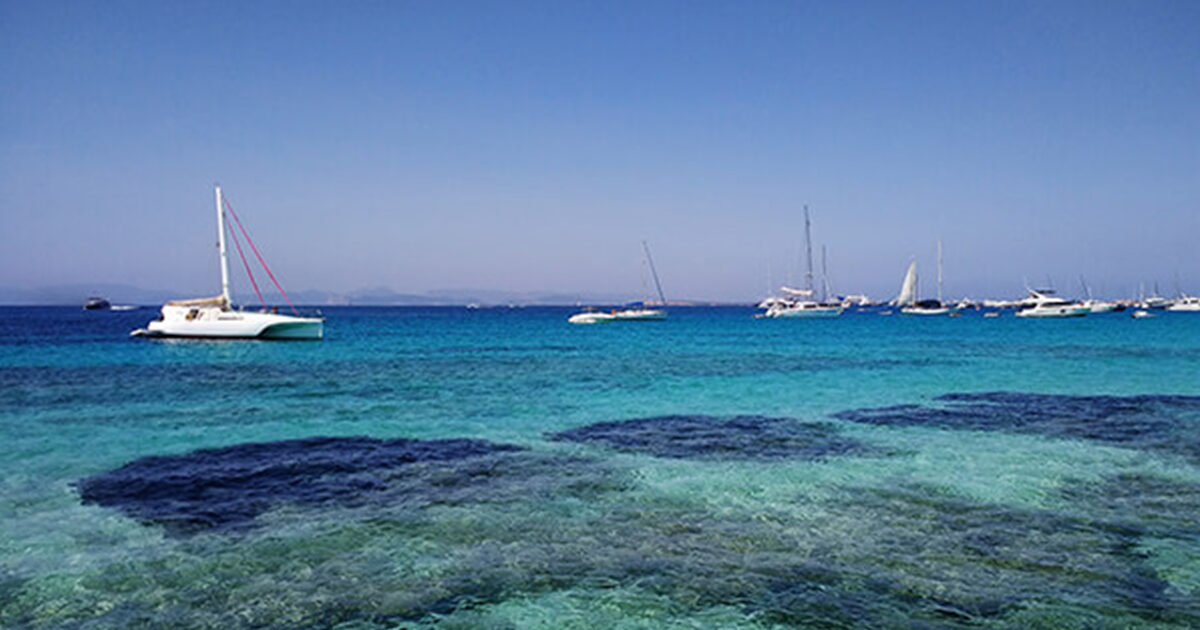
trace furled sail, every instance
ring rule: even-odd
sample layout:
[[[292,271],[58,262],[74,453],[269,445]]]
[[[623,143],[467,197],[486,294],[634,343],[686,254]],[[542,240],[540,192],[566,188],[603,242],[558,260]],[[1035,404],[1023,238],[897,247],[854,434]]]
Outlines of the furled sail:
[[[800,297],[809,297],[813,295],[813,291],[809,289],[797,289],[786,286],[781,286],[780,289],[783,293],[793,296]]]
[[[914,259],[910,264],[904,278],[899,295],[895,298],[894,303],[901,306],[908,306],[914,304],[916,300],[917,280],[917,271],[916,267],[917,263]]]

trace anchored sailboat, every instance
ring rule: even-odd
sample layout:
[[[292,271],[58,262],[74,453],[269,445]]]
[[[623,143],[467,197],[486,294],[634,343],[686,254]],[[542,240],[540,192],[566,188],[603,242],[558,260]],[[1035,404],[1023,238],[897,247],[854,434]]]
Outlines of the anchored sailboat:
[[[901,306],[901,313],[907,315],[947,315],[951,309],[945,306],[942,301],[942,252],[941,241],[938,240],[938,252],[937,299],[920,300],[918,296],[919,287],[916,260],[911,261],[903,282],[900,293],[894,301],[896,305]]]
[[[661,321],[667,319],[666,300],[646,241],[641,241],[646,262],[652,275],[659,299],[659,304],[664,308],[653,308],[647,305],[648,300],[627,304],[623,308],[605,312],[589,309],[573,315],[568,318],[568,322],[574,324],[588,324],[607,323],[617,321]]]
[[[845,308],[841,303],[832,304],[813,300],[814,291],[811,234],[811,224],[807,204],[804,208],[805,226],[806,256],[807,263],[804,290],[783,286],[779,289],[788,297],[770,299],[761,303],[767,311],[755,317],[778,318],[827,318],[840,316]],[[828,293],[827,277],[825,280],[825,293]],[[823,272],[824,270],[824,248],[822,252]]]
[[[227,256],[225,219],[226,209],[236,222],[259,261],[286,300],[286,295],[265,264],[241,223],[222,196],[220,186],[215,186],[218,235],[218,245],[222,290],[216,297],[168,301],[162,306],[160,319],[149,322],[146,328],[133,331],[133,336],[159,337],[289,339],[322,339],[324,318],[300,316],[293,305],[294,315],[285,315],[267,311],[265,301],[261,312],[234,310],[231,297]],[[243,255],[242,260],[257,294],[261,295]],[[242,247],[231,227],[230,232],[240,255]]]

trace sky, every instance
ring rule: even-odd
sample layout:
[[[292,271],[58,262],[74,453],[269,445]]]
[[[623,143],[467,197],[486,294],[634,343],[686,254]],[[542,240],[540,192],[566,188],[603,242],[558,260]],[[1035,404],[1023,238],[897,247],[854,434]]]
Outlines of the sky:
[[[809,206],[818,277],[823,245],[834,291],[892,297],[910,260],[919,261],[923,296],[932,293],[938,239],[943,243],[946,296],[1015,297],[1030,283],[1077,294],[1081,275],[1099,295],[1129,298],[1140,286],[1200,293],[1200,3],[1193,0],[942,2],[667,1],[105,2],[0,0],[0,288],[115,283],[201,296],[219,292],[213,183],[220,185],[286,289],[344,292],[381,287],[408,294],[447,289],[644,295],[641,240],[648,242],[668,298],[755,301],[779,284],[803,282],[804,206]]]

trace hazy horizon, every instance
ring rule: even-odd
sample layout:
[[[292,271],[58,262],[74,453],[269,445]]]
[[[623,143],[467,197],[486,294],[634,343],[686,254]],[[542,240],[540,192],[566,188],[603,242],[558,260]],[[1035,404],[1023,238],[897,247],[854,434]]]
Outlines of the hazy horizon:
[[[647,296],[640,241],[648,240],[668,299],[752,303],[783,283],[803,283],[804,205],[810,206],[817,281],[825,245],[833,291],[893,298],[910,259],[920,262],[922,295],[935,293],[936,242],[943,241],[946,297],[1005,298],[1046,283],[1078,296],[1083,275],[1097,296],[1121,298],[1152,291],[1200,293],[1200,268],[1195,243],[1200,231],[1200,4],[1192,2],[926,3],[427,3],[0,3],[0,7],[0,122],[0,288],[13,292],[74,285],[122,285],[189,296],[219,293],[212,184],[218,180],[287,291],[345,293],[379,286],[400,294],[487,290],[515,294]],[[230,262],[239,295],[250,290],[233,251]]]

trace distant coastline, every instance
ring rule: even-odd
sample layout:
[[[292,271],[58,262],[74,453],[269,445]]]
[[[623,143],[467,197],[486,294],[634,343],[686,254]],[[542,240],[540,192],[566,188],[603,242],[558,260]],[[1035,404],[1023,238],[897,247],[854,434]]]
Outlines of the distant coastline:
[[[439,290],[422,293],[399,293],[386,288],[372,288],[343,293],[315,290],[288,292],[294,304],[310,306],[472,306],[487,307],[525,306],[575,306],[584,305],[603,306],[623,304],[638,299],[628,296],[605,294],[527,293],[490,290]],[[88,296],[103,296],[114,303],[159,306],[165,301],[203,292],[173,292],[122,285],[101,283],[47,286],[31,289],[0,288],[0,306],[81,306]],[[752,302],[700,300],[668,300],[668,306],[676,307],[695,306],[753,306]],[[254,295],[235,294],[235,303],[249,307],[259,303]],[[283,303],[278,296],[273,300],[268,296],[268,302]]]

